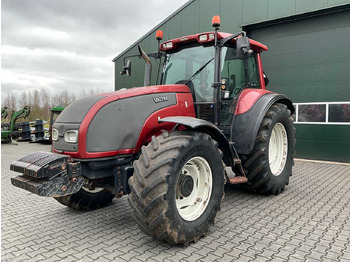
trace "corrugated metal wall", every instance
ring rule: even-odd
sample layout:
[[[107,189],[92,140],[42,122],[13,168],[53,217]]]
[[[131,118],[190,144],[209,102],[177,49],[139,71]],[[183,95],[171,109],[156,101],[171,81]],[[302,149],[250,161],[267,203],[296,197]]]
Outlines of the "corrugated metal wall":
[[[262,54],[264,70],[270,79],[268,89],[276,92],[286,94],[294,103],[303,103],[298,108],[300,123],[295,123],[297,144],[296,149],[298,157],[350,162],[350,120],[348,115],[350,111],[342,112],[342,102],[350,102],[350,58],[350,8],[346,10],[338,10],[334,13],[322,14],[276,24],[259,27],[251,30],[247,29],[247,33],[254,39],[262,42],[268,46],[270,50]],[[347,117],[349,124],[338,122],[327,123],[326,112],[329,103],[337,108],[336,112],[329,111],[329,120]],[[320,123],[310,122],[303,122],[306,121],[317,121]]]
[[[132,76],[130,77],[120,75],[123,65],[123,55],[138,54],[136,45],[140,44],[143,49],[147,52],[155,52],[157,49],[157,43],[155,39],[155,32],[159,29],[163,30],[164,34],[164,41],[169,39],[201,32],[212,30],[211,21],[213,15],[221,15],[221,26],[220,31],[227,32],[233,32],[240,31],[242,26],[274,19],[300,14],[350,3],[349,0],[214,0],[194,0],[189,2],[181,9],[176,11],[176,14],[163,22],[145,35],[141,40],[135,43],[130,43],[132,46],[127,51],[116,57],[115,64],[115,89],[126,88],[143,85],[144,67],[144,60],[132,59]],[[153,72],[157,71],[154,65]]]

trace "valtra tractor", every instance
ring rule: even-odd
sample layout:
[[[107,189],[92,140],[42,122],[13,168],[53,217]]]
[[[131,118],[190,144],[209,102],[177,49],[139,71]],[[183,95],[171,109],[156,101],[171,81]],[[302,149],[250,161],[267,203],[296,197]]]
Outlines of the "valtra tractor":
[[[78,100],[67,107],[55,121],[52,132],[52,149],[54,153],[44,152],[33,153],[12,163],[11,170],[24,174],[12,179],[12,184],[41,196],[53,197],[62,204],[75,209],[91,210],[106,206],[115,197],[127,195],[135,219],[141,230],[155,238],[169,243],[186,245],[206,235],[218,212],[224,195],[224,186],[226,182],[234,184],[243,183],[252,191],[264,194],[278,194],[284,190],[292,173],[293,159],[295,144],[292,114],[294,110],[292,103],[286,96],[265,90],[267,79],[263,71],[261,53],[268,50],[266,46],[247,37],[245,31],[233,34],[219,32],[220,17],[213,16],[213,31],[173,39],[160,44],[158,52],[146,54],[140,47],[138,56],[146,60],[145,86],[96,95]],[[156,59],[159,65],[157,84],[150,87],[151,64],[150,57]],[[131,74],[131,62],[124,59],[123,74]],[[228,176],[225,168],[231,168],[235,176]],[[158,30],[156,37],[160,42],[163,34]]]

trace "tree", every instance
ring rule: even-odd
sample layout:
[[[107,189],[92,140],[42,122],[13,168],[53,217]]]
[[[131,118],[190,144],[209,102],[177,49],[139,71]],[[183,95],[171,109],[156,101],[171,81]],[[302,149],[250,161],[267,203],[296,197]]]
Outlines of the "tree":
[[[29,106],[31,110],[29,117],[26,121],[33,121],[37,119],[42,119],[46,121],[49,121],[51,113],[51,108],[55,106],[62,105],[67,106],[72,102],[76,101],[77,97],[75,94],[67,90],[63,90],[59,92],[54,94],[50,94],[46,89],[36,89],[31,91],[22,91],[17,102],[16,97],[10,92],[7,96],[2,106],[3,107],[7,106],[9,114],[8,118],[10,118],[12,112],[22,108],[25,106]],[[97,91],[93,89],[86,91],[84,88],[79,94],[78,98],[81,98],[93,95],[101,91],[99,90]]]
[[[9,121],[13,112],[17,111],[17,101],[15,96],[14,96],[11,91],[7,96],[2,106],[3,107],[7,107],[8,116],[7,117],[5,120],[5,121]]]
[[[28,96],[26,91],[22,91],[19,102],[19,106],[22,108],[28,105],[29,105],[28,100]]]
[[[30,119],[34,120],[37,119],[42,119],[42,112],[40,106],[40,95],[38,90],[36,89],[30,92],[31,99],[30,100],[31,113],[30,114]]]
[[[51,107],[50,102],[51,98],[49,94],[46,90],[47,89],[41,89],[40,92],[40,96],[41,102],[40,104],[43,116],[43,119],[49,119],[50,117],[50,111]]]

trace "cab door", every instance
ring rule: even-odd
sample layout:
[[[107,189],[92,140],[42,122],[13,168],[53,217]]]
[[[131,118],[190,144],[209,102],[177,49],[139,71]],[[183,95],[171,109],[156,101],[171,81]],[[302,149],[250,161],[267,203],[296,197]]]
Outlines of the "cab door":
[[[243,89],[248,88],[260,88],[260,81],[258,71],[259,73],[258,67],[257,58],[255,53],[251,54],[248,59],[238,59],[237,57],[235,48],[231,47],[224,47],[222,50],[221,91],[221,95],[222,103],[221,101],[220,120],[220,128],[228,135],[233,116],[235,109],[239,96]]]

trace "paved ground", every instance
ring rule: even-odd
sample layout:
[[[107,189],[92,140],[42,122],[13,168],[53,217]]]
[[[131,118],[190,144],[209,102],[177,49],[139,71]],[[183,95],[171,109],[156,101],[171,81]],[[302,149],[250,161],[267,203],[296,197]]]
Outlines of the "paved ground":
[[[49,146],[22,143],[18,146],[10,145],[2,145],[1,203],[2,207],[1,214],[1,240],[2,261],[180,261],[316,261],[350,261],[350,166],[296,161],[294,172],[291,182],[284,193],[278,196],[259,196],[245,191],[239,186],[226,186],[225,191],[225,199],[215,225],[210,230],[208,236],[186,248],[169,246],[143,234],[134,222],[126,197],[114,200],[113,205],[96,211],[84,212],[75,211],[63,206],[51,198],[43,198],[12,186],[9,179],[17,174],[9,171],[9,166],[12,161],[33,151],[49,151]]]

